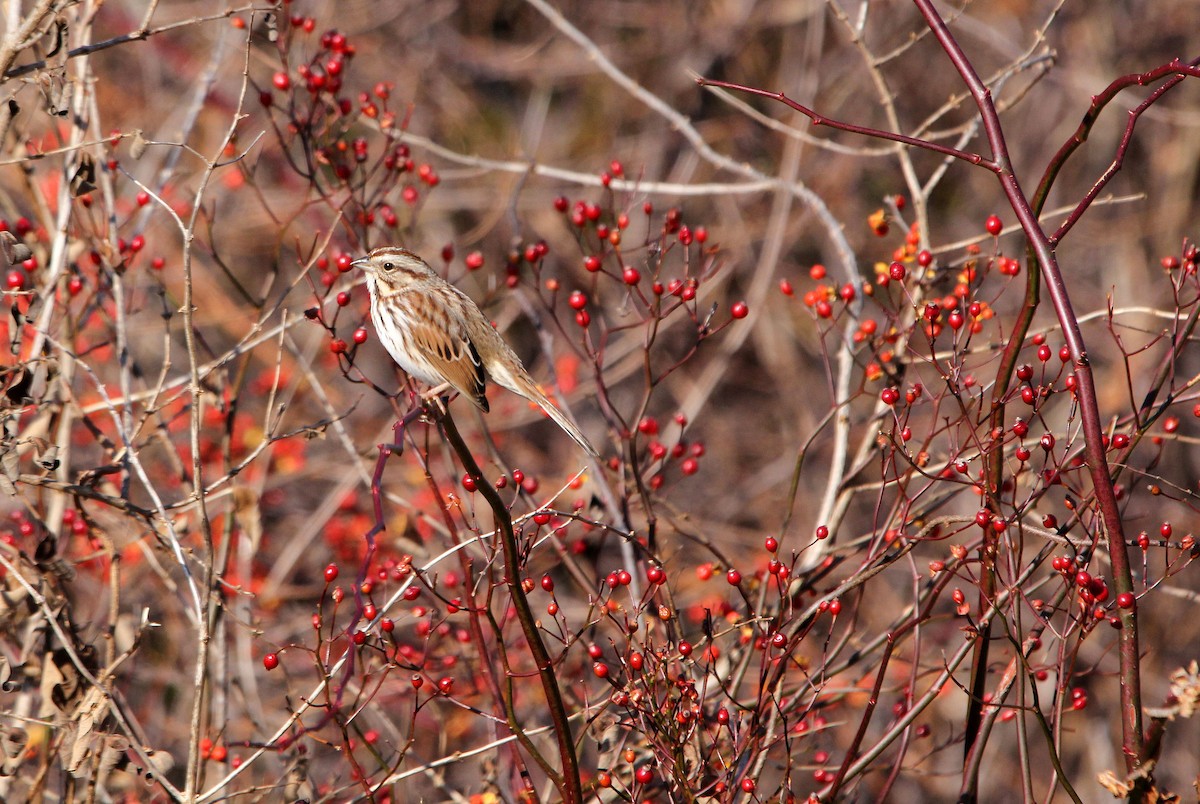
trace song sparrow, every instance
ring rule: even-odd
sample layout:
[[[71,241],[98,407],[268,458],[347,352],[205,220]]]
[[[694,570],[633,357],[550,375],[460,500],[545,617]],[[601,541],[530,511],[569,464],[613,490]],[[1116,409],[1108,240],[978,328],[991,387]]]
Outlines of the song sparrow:
[[[476,305],[465,293],[439,276],[422,258],[401,247],[382,247],[351,263],[365,271],[370,296],[372,320],[382,345],[407,374],[433,387],[434,394],[453,388],[485,412],[489,409],[484,389],[487,378],[536,404],[593,457],[598,453],[574,423],[543,394],[516,356]]]

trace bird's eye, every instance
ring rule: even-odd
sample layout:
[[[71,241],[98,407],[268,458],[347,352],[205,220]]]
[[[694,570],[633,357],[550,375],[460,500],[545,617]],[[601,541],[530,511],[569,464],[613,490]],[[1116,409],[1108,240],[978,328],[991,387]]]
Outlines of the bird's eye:
[[[395,268],[394,263],[389,261],[384,263],[382,267],[386,271],[391,271]]]

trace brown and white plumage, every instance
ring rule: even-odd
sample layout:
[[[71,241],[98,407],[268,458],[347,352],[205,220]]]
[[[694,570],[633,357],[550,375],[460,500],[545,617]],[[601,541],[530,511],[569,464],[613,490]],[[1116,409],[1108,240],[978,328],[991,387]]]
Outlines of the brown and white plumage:
[[[597,452],[575,424],[544,395],[512,351],[470,297],[438,275],[422,258],[404,248],[383,246],[352,263],[366,272],[371,304],[371,316],[379,338],[391,357],[411,376],[437,389],[446,387],[453,388],[485,412],[489,409],[485,393],[487,379],[535,403],[587,452],[595,457]]]

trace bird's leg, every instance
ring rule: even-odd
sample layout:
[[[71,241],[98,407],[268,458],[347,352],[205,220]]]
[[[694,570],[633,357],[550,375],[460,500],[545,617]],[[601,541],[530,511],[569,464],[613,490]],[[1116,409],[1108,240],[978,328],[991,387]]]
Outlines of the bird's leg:
[[[445,408],[445,401],[444,396],[451,388],[450,382],[444,382],[423,392],[421,396],[424,402],[428,404],[436,400],[442,405],[443,413]]]
[[[422,403],[426,410],[430,412],[435,419],[441,419],[447,412],[447,407],[449,400],[449,396],[446,392],[452,390],[452,386],[448,382],[440,384],[426,391],[421,394]]]

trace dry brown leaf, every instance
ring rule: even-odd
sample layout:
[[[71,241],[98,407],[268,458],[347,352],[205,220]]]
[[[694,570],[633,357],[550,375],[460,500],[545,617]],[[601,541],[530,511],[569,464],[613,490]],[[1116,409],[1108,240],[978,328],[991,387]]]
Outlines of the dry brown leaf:
[[[1178,701],[1178,714],[1183,717],[1191,717],[1200,707],[1200,663],[1194,660],[1185,668],[1178,669],[1171,677],[1171,693]]]
[[[22,758],[29,740],[29,735],[24,729],[0,725],[0,777],[12,776],[20,766]]]
[[[81,769],[90,773],[90,763],[86,761],[93,755],[93,751],[104,749],[102,744],[108,735],[94,732],[98,723],[103,720],[107,710],[106,703],[107,697],[100,689],[92,687],[85,695],[82,701],[73,714],[72,721],[69,728],[73,731],[73,741],[69,741],[70,751],[63,768],[75,776]]]
[[[233,490],[233,511],[235,520],[245,536],[249,540],[252,552],[257,552],[262,539],[262,516],[258,493],[246,486],[236,486]]]

